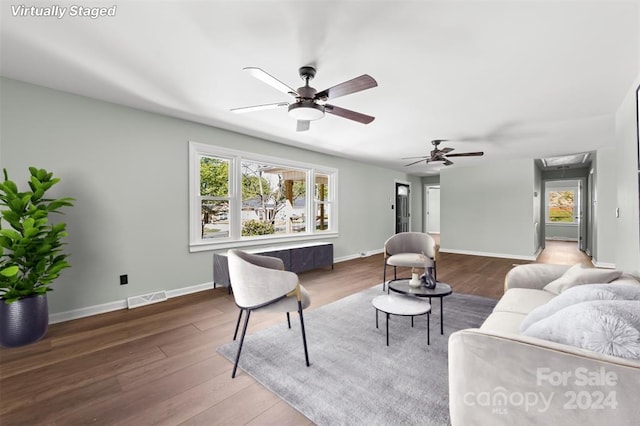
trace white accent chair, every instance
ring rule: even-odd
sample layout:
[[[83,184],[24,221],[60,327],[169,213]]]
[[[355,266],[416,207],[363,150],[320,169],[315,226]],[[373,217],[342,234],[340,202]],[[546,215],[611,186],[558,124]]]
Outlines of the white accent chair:
[[[393,266],[394,274],[393,280],[397,280],[397,267],[424,268],[424,273],[431,273],[437,280],[436,271],[436,263],[439,247],[434,240],[429,234],[420,232],[402,232],[392,236],[385,241],[384,248],[383,292],[387,283],[386,276],[386,272],[387,266]]]
[[[303,315],[303,310],[310,305],[310,298],[308,292],[301,286],[295,273],[284,271],[284,266],[282,260],[278,258],[247,253],[239,250],[228,250],[228,256],[229,274],[235,301],[240,310],[233,338],[235,341],[243,313],[246,312],[243,328],[232,373],[232,379],[235,376],[250,315],[254,311],[277,312],[286,312],[289,329],[291,326],[289,312],[297,311],[299,315],[306,363],[308,368],[309,363]]]

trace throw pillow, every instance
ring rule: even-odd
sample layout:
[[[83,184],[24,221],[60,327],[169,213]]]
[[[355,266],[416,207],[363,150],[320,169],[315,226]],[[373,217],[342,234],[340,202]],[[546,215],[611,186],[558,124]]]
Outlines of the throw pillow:
[[[562,276],[546,285],[543,289],[555,294],[559,294],[563,291],[569,288],[577,285],[599,283],[608,283],[620,277],[623,271],[607,269],[589,268],[581,264],[577,264],[568,269]]]
[[[635,300],[640,301],[640,285],[610,283],[612,284],[592,284],[573,287],[566,290],[562,293],[548,302],[533,309],[523,320],[520,325],[520,331],[523,332],[531,325],[536,322],[549,316],[570,305],[582,302],[596,300]]]
[[[523,334],[529,336],[569,345],[601,353],[628,359],[640,360],[640,302],[636,301],[616,300],[598,300],[578,303],[562,309],[554,314],[531,325]]]

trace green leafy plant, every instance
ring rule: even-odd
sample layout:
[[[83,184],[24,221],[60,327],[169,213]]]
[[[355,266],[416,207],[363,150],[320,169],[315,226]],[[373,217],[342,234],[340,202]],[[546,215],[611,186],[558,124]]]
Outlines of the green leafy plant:
[[[48,217],[50,213],[60,213],[61,207],[72,206],[74,199],[68,197],[56,199],[45,198],[45,193],[60,180],[45,170],[30,167],[29,191],[20,192],[15,182],[9,180],[6,169],[4,169],[4,181],[0,183],[0,200],[1,214],[4,221],[0,220],[0,298],[8,304],[28,296],[42,294],[52,290],[49,286],[59,275],[62,270],[71,266],[66,260],[69,255],[62,253],[63,238],[67,236],[65,223],[49,224]],[[2,228],[5,221],[10,228]]]
[[[242,233],[243,236],[250,236],[265,235],[274,234],[275,230],[273,224],[269,222],[265,222],[254,220],[249,220],[243,224]]]

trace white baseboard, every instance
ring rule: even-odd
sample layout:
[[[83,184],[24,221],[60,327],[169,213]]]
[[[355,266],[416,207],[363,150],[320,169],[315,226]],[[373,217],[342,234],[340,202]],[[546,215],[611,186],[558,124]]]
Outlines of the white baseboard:
[[[595,259],[592,259],[592,263],[595,267],[600,268],[611,269],[615,269],[616,267],[617,266],[613,263],[605,262],[599,262]]]
[[[441,247],[439,251],[441,252],[448,253],[468,255],[479,256],[491,257],[522,260],[535,261],[537,257],[533,255],[529,256],[508,254],[496,253],[484,252],[480,252],[464,250],[450,249]]]
[[[334,259],[334,263],[338,263],[342,262],[359,258],[368,257],[377,254],[383,253],[384,249],[380,248],[382,249],[368,251],[359,253],[357,254],[349,255],[337,258]]]
[[[49,317],[49,324],[53,324],[91,316],[128,308],[127,299],[116,301],[58,313],[50,314]],[[200,284],[172,290],[166,291],[167,299],[173,298],[211,289],[213,289],[213,282],[208,282],[206,283]]]
[[[49,315],[49,324],[53,324],[110,312],[122,309],[127,309],[127,300],[125,299],[88,307],[52,314]],[[213,281],[204,283],[172,290],[166,291],[167,299],[178,297],[202,291],[213,289]],[[342,262],[359,258],[367,257],[372,255],[382,253],[384,249],[378,249],[345,256],[334,259],[334,263]]]
[[[90,316],[97,315],[109,312],[123,309],[127,309],[127,299],[121,300],[77,309],[58,313],[50,314],[49,317],[49,324],[53,324],[72,320]]]

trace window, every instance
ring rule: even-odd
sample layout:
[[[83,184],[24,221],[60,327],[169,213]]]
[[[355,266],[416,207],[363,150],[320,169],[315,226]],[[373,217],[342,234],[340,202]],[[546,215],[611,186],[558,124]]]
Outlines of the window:
[[[575,200],[576,190],[549,190],[547,193],[547,221],[550,223],[575,223],[576,211],[575,212],[576,206]]]
[[[336,201],[337,169],[274,158],[190,142],[190,245],[192,252],[217,248],[222,244],[229,246],[238,246],[262,243],[266,240],[288,241],[300,239],[318,238],[337,233]]]

